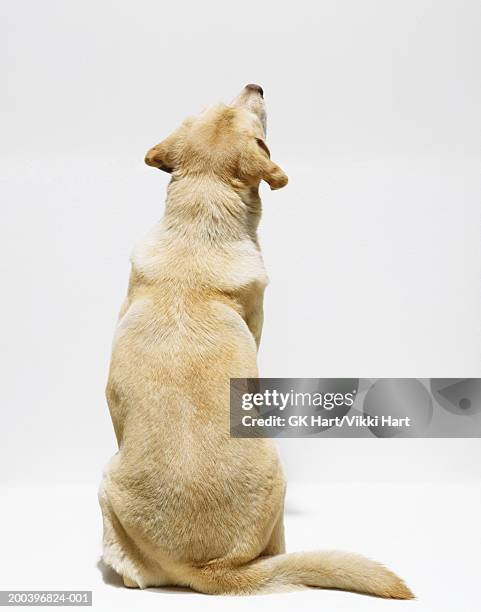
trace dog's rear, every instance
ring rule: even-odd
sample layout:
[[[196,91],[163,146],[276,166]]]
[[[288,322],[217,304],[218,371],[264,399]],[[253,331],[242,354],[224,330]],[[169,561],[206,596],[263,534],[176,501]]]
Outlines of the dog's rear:
[[[285,553],[283,525],[284,481],[276,451],[268,439],[229,439],[229,378],[257,377],[256,352],[261,337],[263,291],[267,282],[256,234],[261,208],[258,189],[261,179],[277,190],[288,182],[285,173],[272,161],[265,141],[265,109],[261,87],[248,85],[230,106],[218,105],[183,123],[177,131],[147,153],[146,163],[172,174],[164,219],[134,252],[129,292],[120,317],[113,348],[107,398],[120,448],[106,470],[99,496],[104,520],[104,560],[123,576],[126,586],[186,585],[205,593],[254,593],[305,587],[335,588],[400,599],[412,598],[411,592],[397,576],[379,564],[359,556],[336,552]]]

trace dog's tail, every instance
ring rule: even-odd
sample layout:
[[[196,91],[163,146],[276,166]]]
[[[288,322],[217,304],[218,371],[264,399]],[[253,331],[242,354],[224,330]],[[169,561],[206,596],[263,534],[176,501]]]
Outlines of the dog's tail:
[[[395,599],[413,599],[414,595],[401,579],[383,565],[358,555],[334,551],[320,551],[316,552],[293,553],[267,557],[262,557],[241,566],[233,566],[221,561],[215,561],[200,567],[191,568],[189,578],[190,586],[197,591],[213,594],[245,594],[270,592],[305,586],[344,590]]]

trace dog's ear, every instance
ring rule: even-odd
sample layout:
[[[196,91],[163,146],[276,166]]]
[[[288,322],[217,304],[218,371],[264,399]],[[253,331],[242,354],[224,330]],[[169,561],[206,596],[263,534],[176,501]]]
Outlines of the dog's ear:
[[[270,151],[262,138],[255,138],[249,151],[248,162],[246,166],[247,174],[256,178],[267,182],[272,190],[280,189],[288,184],[288,177],[281,168],[270,159]]]
[[[175,142],[174,135],[171,135],[157,145],[151,148],[147,153],[145,157],[145,162],[147,165],[155,167],[169,173],[173,172],[175,168]]]

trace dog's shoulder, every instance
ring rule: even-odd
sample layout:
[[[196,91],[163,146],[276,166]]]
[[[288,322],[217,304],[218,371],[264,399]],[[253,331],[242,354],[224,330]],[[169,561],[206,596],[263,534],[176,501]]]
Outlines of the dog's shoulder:
[[[248,238],[226,243],[220,246],[199,243],[194,245],[173,235],[159,222],[134,248],[131,255],[132,269],[138,277],[153,283],[175,278],[180,284],[185,283],[192,287],[198,285],[227,291],[231,291],[254,284],[264,288],[269,282],[258,245]]]

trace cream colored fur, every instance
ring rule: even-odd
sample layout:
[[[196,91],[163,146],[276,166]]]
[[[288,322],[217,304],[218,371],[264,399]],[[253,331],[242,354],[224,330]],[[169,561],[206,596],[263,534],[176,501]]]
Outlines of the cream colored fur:
[[[397,576],[379,564],[356,555],[334,552],[284,553],[283,511],[285,483],[277,453],[269,440],[229,438],[229,377],[257,377],[256,355],[261,335],[263,294],[267,281],[256,233],[261,211],[258,189],[261,180],[267,181],[273,190],[285,186],[288,177],[272,162],[265,141],[265,110],[261,92],[254,86],[247,86],[230,106],[212,106],[196,118],[189,119],[169,137],[147,153],[146,163],[172,173],[164,217],[133,253],[130,284],[114,338],[107,397],[119,449],[106,468],[99,494],[104,524],[104,561],[123,577],[125,586],[184,585],[205,593],[253,593],[307,586],[343,589],[394,598],[412,598],[411,592]]]

